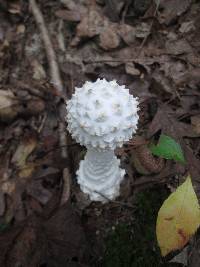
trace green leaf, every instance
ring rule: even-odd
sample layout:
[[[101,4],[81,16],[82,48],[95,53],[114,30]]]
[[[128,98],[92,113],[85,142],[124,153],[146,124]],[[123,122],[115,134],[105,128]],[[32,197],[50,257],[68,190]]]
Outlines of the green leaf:
[[[181,147],[175,140],[170,137],[166,135],[161,135],[159,141],[157,145],[150,145],[150,149],[153,155],[158,156],[163,158],[177,161],[182,163],[185,164],[185,159]]]

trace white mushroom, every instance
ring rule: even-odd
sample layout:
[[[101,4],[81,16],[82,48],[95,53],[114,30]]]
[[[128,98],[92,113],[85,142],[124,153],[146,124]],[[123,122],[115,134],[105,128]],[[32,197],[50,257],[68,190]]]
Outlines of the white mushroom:
[[[95,82],[86,82],[82,88],[76,88],[75,92],[72,97],[67,103],[67,115],[68,129],[74,139],[79,143],[87,147],[87,152],[84,160],[80,162],[80,167],[77,173],[78,182],[83,192],[88,194],[91,200],[97,201],[106,202],[106,198],[113,199],[119,195],[120,185],[125,173],[125,171],[119,167],[120,162],[114,154],[114,148],[122,146],[124,142],[128,141],[136,131],[139,117],[137,113],[138,109],[138,100],[128,93],[130,91],[123,86],[118,85],[116,81],[109,81],[99,79]]]

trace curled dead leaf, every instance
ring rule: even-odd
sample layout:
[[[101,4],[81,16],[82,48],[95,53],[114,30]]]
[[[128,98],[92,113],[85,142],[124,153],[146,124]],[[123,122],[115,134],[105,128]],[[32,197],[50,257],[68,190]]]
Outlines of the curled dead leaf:
[[[141,144],[136,147],[131,149],[131,163],[134,168],[141,174],[146,175],[156,174],[160,172],[164,167],[165,166],[164,159],[154,157],[149,149],[146,144]]]

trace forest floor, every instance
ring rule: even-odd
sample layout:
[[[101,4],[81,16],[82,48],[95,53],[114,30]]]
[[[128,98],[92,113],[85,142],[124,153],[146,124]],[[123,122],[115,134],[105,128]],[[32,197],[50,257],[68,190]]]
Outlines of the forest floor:
[[[184,181],[189,171],[196,194],[200,198],[200,7],[199,1],[185,0],[62,0],[58,1],[36,0],[0,0],[0,198],[0,267],[96,267],[152,267],[177,266],[200,267],[200,238],[198,232],[191,240],[185,249],[162,259],[155,236],[155,228],[157,213],[164,200],[172,192]],[[120,85],[124,84],[140,101],[139,124],[137,135],[121,149],[117,149],[116,153],[126,171],[126,175],[121,187],[120,197],[115,201],[104,204],[92,202],[81,192],[76,180],[76,171],[85,153],[84,148],[75,143],[67,132],[65,119],[66,115],[65,100],[70,99],[75,87],[82,86],[86,80],[94,81],[98,78],[115,79]],[[158,140],[161,133],[173,138],[182,146],[187,164],[185,165],[169,160],[164,161],[151,155],[148,146],[149,142]]]

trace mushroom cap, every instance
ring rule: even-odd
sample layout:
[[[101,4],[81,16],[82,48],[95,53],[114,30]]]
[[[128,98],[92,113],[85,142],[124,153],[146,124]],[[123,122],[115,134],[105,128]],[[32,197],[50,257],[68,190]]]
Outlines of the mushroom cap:
[[[114,149],[123,145],[123,143],[132,138],[132,134],[136,132],[139,117],[138,114],[138,99],[129,94],[129,90],[122,86],[118,85],[115,80],[109,82],[104,79],[99,79],[95,82],[87,82],[80,88],[75,88],[75,92],[70,100],[67,101],[67,115],[68,129],[74,139],[82,145],[99,149]]]

